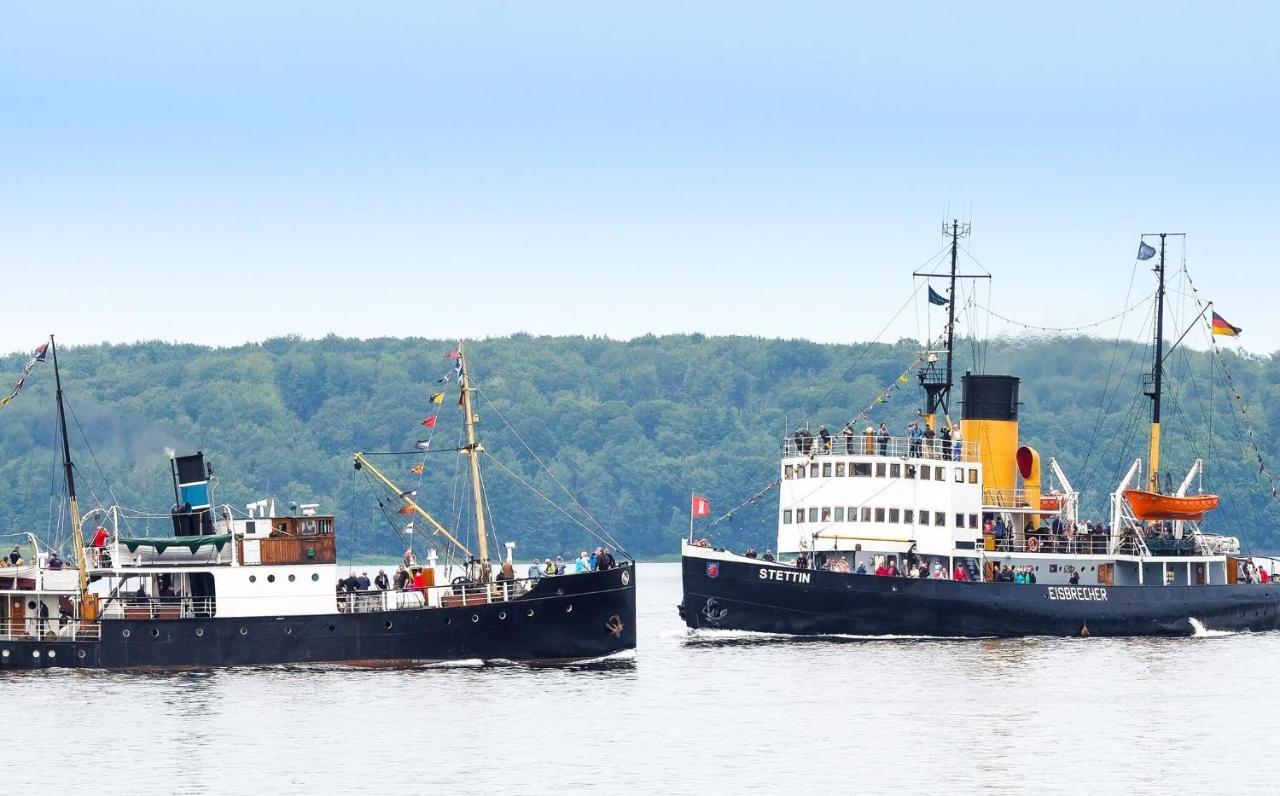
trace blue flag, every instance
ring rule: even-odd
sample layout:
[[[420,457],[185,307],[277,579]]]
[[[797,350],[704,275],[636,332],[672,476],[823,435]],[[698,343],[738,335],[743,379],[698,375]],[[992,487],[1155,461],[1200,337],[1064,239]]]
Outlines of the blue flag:
[[[930,304],[940,306],[946,306],[950,301],[937,292],[930,286],[928,289],[928,299]]]
[[[1151,259],[1156,253],[1156,249],[1144,242],[1140,242],[1137,259],[1143,261]]]

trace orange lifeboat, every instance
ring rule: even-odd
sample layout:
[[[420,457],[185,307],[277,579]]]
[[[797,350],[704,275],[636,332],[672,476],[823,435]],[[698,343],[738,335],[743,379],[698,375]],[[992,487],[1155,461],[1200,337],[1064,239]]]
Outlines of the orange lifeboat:
[[[1141,520],[1200,520],[1206,512],[1217,508],[1220,499],[1217,495],[1207,494],[1191,496],[1171,496],[1143,490],[1130,489],[1124,491],[1123,495],[1131,507],[1136,517]]]
[[[1057,511],[1061,509],[1063,496],[1059,493],[1049,493],[1051,494],[1042,495],[1040,499],[1040,509],[1043,511]]]

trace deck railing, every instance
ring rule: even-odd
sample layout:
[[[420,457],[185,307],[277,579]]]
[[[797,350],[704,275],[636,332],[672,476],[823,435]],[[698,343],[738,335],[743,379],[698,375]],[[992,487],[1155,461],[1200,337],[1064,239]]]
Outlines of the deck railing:
[[[44,640],[49,641],[95,641],[100,639],[101,626],[97,623],[89,623],[69,618],[54,617],[50,618],[23,618],[0,620],[0,641]]]
[[[447,584],[418,589],[413,588],[380,590],[375,589],[353,592],[341,592],[337,594],[338,611],[342,613],[372,613],[384,611],[418,608],[456,607],[493,603],[507,602],[518,598],[529,592],[542,578],[525,578],[506,581],[493,581],[487,584]]]
[[[104,600],[101,609],[101,617],[111,619],[144,620],[156,619],[163,620],[193,618],[208,618],[216,615],[216,599],[212,597],[171,596],[141,597],[134,595],[126,595]]]
[[[966,441],[945,443],[940,440],[914,439],[907,437],[880,437],[857,435],[847,438],[836,433],[827,442],[816,436],[811,440],[803,441],[790,437],[783,441],[783,451],[785,457],[804,456],[878,456],[898,458],[912,458],[948,461],[979,462],[979,443]]]

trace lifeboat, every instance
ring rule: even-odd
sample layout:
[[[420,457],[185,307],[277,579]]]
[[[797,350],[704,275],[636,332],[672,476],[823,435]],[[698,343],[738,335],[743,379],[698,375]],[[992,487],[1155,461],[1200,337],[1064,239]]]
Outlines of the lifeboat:
[[[1138,520],[1184,520],[1199,521],[1205,513],[1216,508],[1219,503],[1219,496],[1210,494],[1187,496],[1171,496],[1142,490],[1130,489],[1122,493]]]
[[[1051,493],[1040,497],[1040,509],[1043,511],[1057,511],[1061,509],[1063,496],[1058,493]]]

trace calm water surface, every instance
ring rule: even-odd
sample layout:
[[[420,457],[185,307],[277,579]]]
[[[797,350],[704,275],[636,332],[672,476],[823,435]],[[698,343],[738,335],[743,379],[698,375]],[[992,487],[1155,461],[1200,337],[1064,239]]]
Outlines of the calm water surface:
[[[52,671],[0,676],[0,710],[9,733],[2,773],[6,793],[332,793],[489,791],[523,794],[560,791],[684,793],[778,791],[867,792],[1274,792],[1280,779],[1280,633],[1171,640],[1028,640],[1006,641],[856,640],[799,641],[737,636],[691,637],[677,618],[678,565],[640,567],[640,648],[633,661],[567,669],[486,666],[396,670],[307,667],[247,669],[165,675]]]

